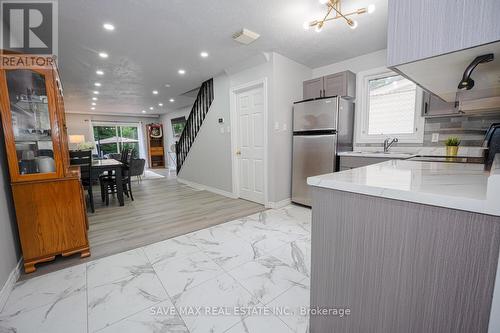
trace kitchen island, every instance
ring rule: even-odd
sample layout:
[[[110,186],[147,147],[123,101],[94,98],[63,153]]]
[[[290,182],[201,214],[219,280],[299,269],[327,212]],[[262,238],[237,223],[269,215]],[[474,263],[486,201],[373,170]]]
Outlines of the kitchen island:
[[[500,244],[500,156],[497,156],[491,171],[484,171],[484,165],[394,160],[342,172],[307,178],[312,188],[313,200],[311,294],[311,309],[341,308],[350,310],[349,316],[311,316],[311,332],[489,332],[499,332],[500,272],[497,273]]]

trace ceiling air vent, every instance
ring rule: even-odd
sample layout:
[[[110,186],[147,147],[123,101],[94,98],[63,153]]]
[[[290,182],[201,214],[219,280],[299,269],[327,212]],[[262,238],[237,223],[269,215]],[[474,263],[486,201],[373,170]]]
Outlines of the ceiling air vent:
[[[247,29],[242,29],[242,30],[234,34],[233,34],[232,38],[236,41],[243,44],[247,45],[253,42],[258,39],[260,35],[254,32]]]

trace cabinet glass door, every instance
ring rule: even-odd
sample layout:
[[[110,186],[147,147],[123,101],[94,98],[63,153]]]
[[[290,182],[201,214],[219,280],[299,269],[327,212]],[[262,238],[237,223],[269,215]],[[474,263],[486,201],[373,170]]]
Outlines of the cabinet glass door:
[[[47,92],[46,78],[44,74],[30,70],[6,70],[6,77],[11,114],[12,128],[14,139],[19,175],[50,173],[56,173],[56,165],[54,157],[54,147],[52,139],[52,129]]]

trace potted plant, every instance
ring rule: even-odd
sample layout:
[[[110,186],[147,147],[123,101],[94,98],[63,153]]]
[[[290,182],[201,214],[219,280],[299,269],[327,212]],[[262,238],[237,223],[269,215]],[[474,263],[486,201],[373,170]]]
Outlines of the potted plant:
[[[446,155],[452,157],[457,156],[458,151],[461,141],[459,137],[457,137],[449,136],[445,142],[446,148]]]

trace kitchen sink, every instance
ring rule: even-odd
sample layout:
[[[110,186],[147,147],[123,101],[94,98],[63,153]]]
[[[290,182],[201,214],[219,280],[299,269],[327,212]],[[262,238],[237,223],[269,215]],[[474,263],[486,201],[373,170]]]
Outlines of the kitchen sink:
[[[389,151],[390,152],[379,151],[367,152],[353,151],[355,152],[351,152],[344,154],[347,156],[359,156],[368,157],[393,158],[404,159],[413,157],[418,156],[415,154],[399,152],[395,152]]]

